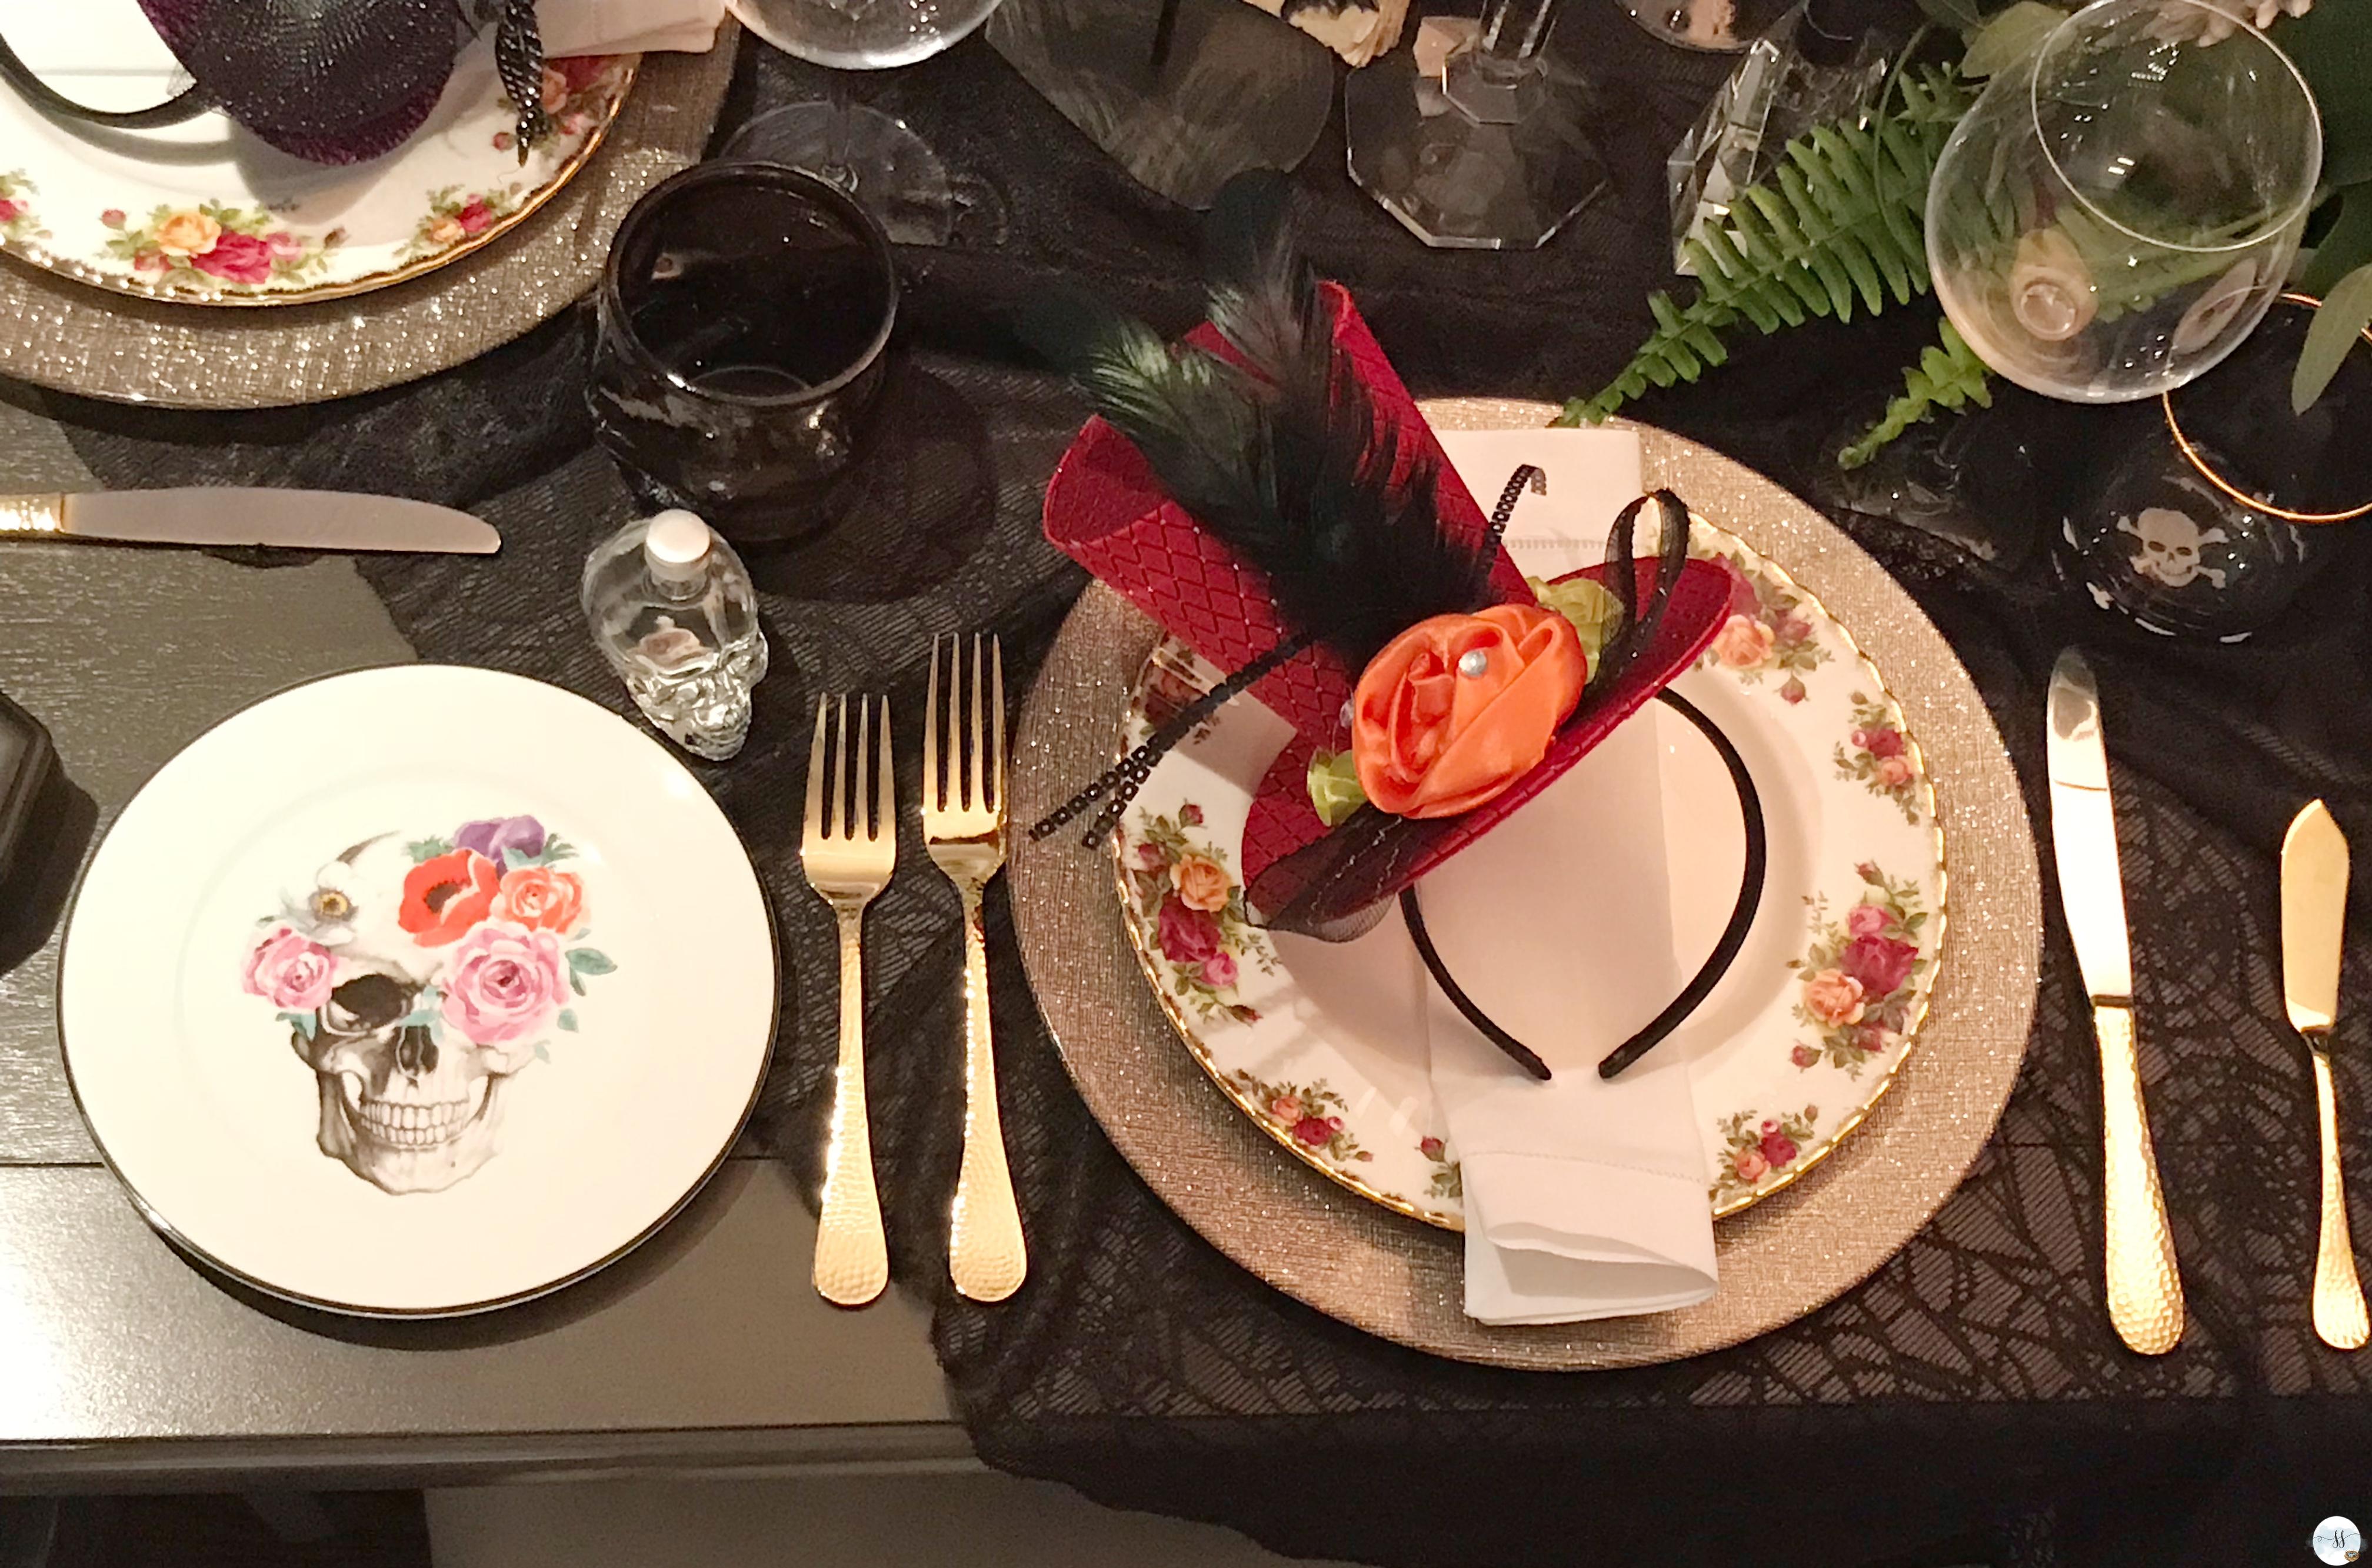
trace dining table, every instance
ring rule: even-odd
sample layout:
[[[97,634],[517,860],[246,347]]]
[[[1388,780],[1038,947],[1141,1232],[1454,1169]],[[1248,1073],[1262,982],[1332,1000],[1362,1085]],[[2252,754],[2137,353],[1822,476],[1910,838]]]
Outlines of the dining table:
[[[2059,649],[2080,643],[2100,675],[2135,956],[2144,1078],[2192,1316],[2180,1348],[2150,1358],[2122,1346],[2102,1304],[2100,1092],[2087,1005],[2046,871],[2040,988],[2017,1087],[1966,1180],[1902,1249],[1835,1301],[1749,1342],[1657,1366],[1537,1374],[1428,1357],[1329,1319],[1240,1270],[1161,1204],[1097,1127],[1034,1008],[1001,886],[989,895],[989,958],[1005,1121],[1031,1251],[1029,1282],[1006,1303],[967,1302],[947,1279],[947,1210],[959,1154],[963,1020],[959,907],[912,825],[867,934],[871,1109],[894,1269],[890,1294],[862,1311],[827,1306],[808,1281],[835,1040],[831,921],[796,870],[807,720],[819,692],[887,692],[911,781],[933,633],[996,631],[1017,703],[1087,579],[1041,536],[1040,501],[1086,405],[1015,341],[1013,309],[1058,287],[1090,289],[1174,331],[1199,317],[1198,215],[1141,189],[976,37],[920,65],[838,78],[836,89],[908,120],[995,208],[943,248],[901,247],[897,357],[855,483],[822,533],[746,552],[774,656],[740,757],[691,765],[750,850],[775,918],[785,992],[772,1071],[734,1153],[682,1214],[624,1260],[545,1299],[453,1321],[375,1321],[296,1307],[210,1272],[150,1227],[101,1159],[63,1071],[56,1007],[59,947],[78,870],[141,783],[209,726],[296,682],[413,659],[481,665],[552,681],[630,717],[634,708],[585,631],[576,585],[586,552],[640,508],[586,412],[589,305],[448,373],[333,403],[227,412],[147,407],[0,381],[0,492],[241,483],[386,492],[467,508],[502,530],[496,556],[351,556],[0,542],[0,690],[48,726],[70,788],[52,835],[0,898],[0,1489],[11,1493],[399,1489],[533,1480],[979,1465],[1066,1481],[1104,1503],[1225,1523],[1287,1553],[1388,1563],[2228,1563],[2301,1560],[2316,1520],[2372,1504],[2372,1360],[2322,1347],[2309,1327],[2318,1176],[2309,1059],[2282,1015],[2276,870],[2283,825],[2311,797],[2372,843],[2372,571],[2355,536],[2281,622],[2237,646],[2157,637],[2095,606],[2056,566],[2052,543],[2091,412],[2006,391],[1985,417],[2050,430],[2029,507],[2006,506],[1986,546],[1831,507],[1831,517],[1897,577],[1968,668],[2047,844],[2042,689]],[[1591,76],[1610,190],[1537,252],[1428,250],[1349,180],[1338,117],[1295,175],[1312,261],[1344,285],[1414,392],[1554,400],[1596,389],[1650,326],[1646,295],[1671,283],[1664,160],[1733,62],[1656,41],[1609,0],[1573,0],[1555,45]],[[1935,328],[1926,301],[1866,319],[1733,338],[1730,362],[1626,410],[1815,496],[1839,430],[1873,417]],[[2372,904],[2359,877],[2332,1053],[2351,1168],[2372,1171],[2372,1040],[2348,997],[2372,996]],[[764,107],[823,95],[828,76],[744,38],[715,144]]]

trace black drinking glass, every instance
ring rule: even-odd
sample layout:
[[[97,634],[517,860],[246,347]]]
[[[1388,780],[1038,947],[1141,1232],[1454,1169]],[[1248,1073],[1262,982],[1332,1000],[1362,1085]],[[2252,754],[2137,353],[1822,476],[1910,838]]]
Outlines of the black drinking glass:
[[[847,194],[821,178],[781,165],[738,162],[697,165],[661,182],[635,203],[618,230],[599,290],[598,333],[587,395],[599,439],[649,503],[692,509],[729,539],[758,542],[808,534],[829,519],[838,482],[858,459],[885,369],[899,294],[892,253],[883,229]]]
[[[2302,413],[2291,407],[2290,381],[2318,302],[2302,295],[2284,296],[2248,341],[2225,362],[2192,383],[2120,412],[2121,427],[2100,433],[2101,459],[2076,494],[2063,526],[2063,562],[2096,603],[2164,633],[2235,642],[2278,621],[2305,586],[2339,551],[2338,527],[2372,511],[2372,333],[2350,351],[2326,392]]]

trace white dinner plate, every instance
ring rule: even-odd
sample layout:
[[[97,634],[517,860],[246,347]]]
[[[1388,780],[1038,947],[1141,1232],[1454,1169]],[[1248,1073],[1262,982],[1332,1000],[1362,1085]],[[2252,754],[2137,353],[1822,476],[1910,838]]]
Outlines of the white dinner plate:
[[[395,150],[364,163],[334,167],[308,163],[265,145],[218,110],[149,132],[107,129],[46,117],[17,92],[0,85],[0,249],[35,266],[117,292],[200,305],[269,305],[333,298],[387,285],[436,268],[494,240],[559,191],[596,149],[631,87],[640,56],[587,56],[549,62],[542,90],[556,129],[521,161],[515,144],[516,113],[496,76],[490,35],[463,48],[444,94],[422,127]],[[74,4],[9,8],[8,43],[55,88],[97,109],[131,109],[159,101],[188,79],[133,0],[74,0]]]
[[[553,1289],[619,1258],[674,1214],[717,1167],[748,1116],[770,1058],[776,1006],[776,967],[766,902],[745,850],[708,794],[662,746],[610,713],[562,690],[509,674],[456,667],[407,665],[331,677],[269,698],[203,733],[145,784],[105,837],[77,892],[64,947],[59,1012],[70,1083],[97,1143],[151,1223],[201,1259],[268,1293],[342,1312],[422,1317],[486,1310]]]
[[[1903,1064],[1926,1010],[1944,935],[1945,847],[1923,752],[1880,675],[1848,631],[1779,564],[1701,518],[1692,530],[1692,554],[1728,562],[1737,575],[1730,613],[1708,653],[1671,685],[1729,736],[1756,778],[1768,831],[1769,871],[1749,938],[1719,984],[1658,1054],[1689,1063],[1712,1209],[1727,1216],[1796,1181],[1860,1124]],[[1250,922],[1238,880],[1251,796],[1291,735],[1288,725],[1256,702],[1237,701],[1158,761],[1113,840],[1123,925],[1157,997],[1188,1048],[1234,1104],[1274,1141],[1333,1180],[1388,1208],[1450,1229],[1463,1228],[1462,1169],[1429,1078],[1424,977],[1397,913],[1357,941],[1337,945],[1261,930]],[[1735,901],[1744,845],[1734,788],[1712,749],[1680,719],[1651,706],[1630,722],[1655,727],[1664,791],[1666,897],[1685,975],[1712,949]],[[1223,674],[1172,640],[1157,645],[1138,678],[1120,743],[1125,750]],[[1606,847],[1551,841],[1541,845],[1591,898]],[[1560,980],[1579,1009],[1601,990],[1588,953],[1571,954]],[[1446,954],[1470,940],[1519,940],[1522,933],[1434,931]],[[1574,770],[1580,789],[1605,759],[1593,755]],[[1521,810],[1494,833],[1529,832]]]

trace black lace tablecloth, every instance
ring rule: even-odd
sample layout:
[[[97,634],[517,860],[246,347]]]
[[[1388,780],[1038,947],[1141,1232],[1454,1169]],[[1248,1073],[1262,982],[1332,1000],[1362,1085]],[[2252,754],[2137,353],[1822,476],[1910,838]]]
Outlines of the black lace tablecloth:
[[[2306,1058],[2281,1025],[2274,855],[2289,815],[2317,793],[2372,844],[2372,670],[2360,550],[2324,575],[2284,625],[2240,648],[2171,644],[2123,627],[2052,583],[2047,566],[1985,567],[1919,533],[1843,518],[1908,585],[1968,661],[2008,741],[2041,825],[2041,683],[2065,642],[2091,644],[2109,707],[2150,1100],[2192,1313],[2183,1347],[2158,1360],[2124,1353],[2101,1309],[2097,1064],[2052,898],[2038,1016],[2025,1072],[1994,1141],[1936,1219],[1867,1283],[1801,1322],[1730,1351],[1651,1369],[1545,1376],[1448,1365],[1369,1339],[1313,1314],[1236,1269],[1162,1208],[1113,1152],[1072,1091],[1030,1005],[1003,908],[991,909],[1006,1123],[1032,1242],[1032,1278],[1014,1302],[983,1310],[948,1293],[942,1249],[960,1096],[957,904],[915,848],[869,929],[873,1115],[899,1280],[936,1302],[936,1342],[983,1456],[1119,1504],[1223,1521],[1289,1553],[1412,1564],[2248,1563],[2306,1561],[2308,1531],[2326,1513],[2372,1514],[2372,1362],[2320,1349],[2308,1326],[2317,1179]],[[910,772],[927,634],[993,626],[1026,679],[1083,579],[1037,537],[1039,494],[1082,411],[1013,352],[996,324],[1002,308],[1057,277],[1089,283],[1171,328],[1195,310],[1194,217],[1136,189],[976,39],[931,63],[848,84],[918,125],[955,167],[1001,192],[1007,221],[969,249],[907,252],[902,362],[866,493],[822,543],[754,559],[776,658],[743,757],[699,771],[740,829],[772,889],[790,963],[811,977],[830,973],[829,922],[795,871],[802,718],[819,691],[884,690],[903,714]],[[344,404],[241,415],[177,415],[9,389],[64,422],[81,457],[106,483],[267,482],[401,492],[478,509],[506,536],[500,557],[368,561],[362,567],[421,655],[531,673],[631,712],[580,628],[574,587],[587,548],[632,509],[591,437],[581,398],[588,324],[580,312],[454,374]],[[1418,392],[1557,397],[1603,381],[1648,324],[1644,295],[1664,280],[1662,159],[1723,65],[1655,46],[1606,0],[1571,0],[1563,41],[1596,74],[1617,191],[1539,255],[1427,252],[1347,183],[1338,132],[1304,166],[1317,260],[1355,289],[1375,331]],[[1917,309],[1752,342],[1703,385],[1654,395],[1635,411],[1803,487],[1821,441],[1854,412],[1867,415],[1934,327]],[[810,1179],[834,1037],[831,986],[801,986],[756,1132]],[[2359,1014],[2343,1021],[2338,1067],[2355,1171],[2372,1173],[2372,1087]],[[749,45],[726,120],[818,90],[820,79]],[[2372,941],[2354,944],[2347,993],[2372,998]]]

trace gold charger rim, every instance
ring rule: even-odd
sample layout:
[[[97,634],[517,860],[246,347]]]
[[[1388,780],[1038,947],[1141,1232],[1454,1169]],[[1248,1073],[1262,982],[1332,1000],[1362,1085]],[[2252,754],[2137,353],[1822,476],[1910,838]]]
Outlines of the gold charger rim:
[[[1719,1349],[1791,1323],[1860,1283],[1905,1245],[1963,1179],[1991,1134],[2024,1057],[2039,959],[2040,889],[2033,833],[2003,742],[1964,668],[1897,583],[1808,505],[1744,466],[1687,439],[1640,425],[1649,483],[1668,484],[1790,574],[1854,632],[1926,749],[1938,820],[1951,819],[1954,947],[1931,992],[1916,1070],[1901,1073],[1819,1168],[1715,1229],[1723,1283],[1711,1301],[1672,1313],[1574,1324],[1493,1328],[1463,1316],[1462,1242],[1454,1235],[1387,1211],[1278,1153],[1181,1048],[1145,982],[1109,892],[1104,860],[1062,840],[1016,854],[1012,871],[1016,931],[1041,1013],[1073,1081],[1122,1154],[1175,1213],[1248,1272],[1341,1322],[1433,1354],[1517,1368],[1566,1370],[1656,1364]],[[1158,631],[1110,590],[1093,585],[1072,612],[1031,689],[1016,737],[1013,810],[1028,820],[1101,766],[1134,669]],[[1528,428],[1548,424],[1554,406],[1502,399],[1429,401],[1425,413],[1445,428]]]

